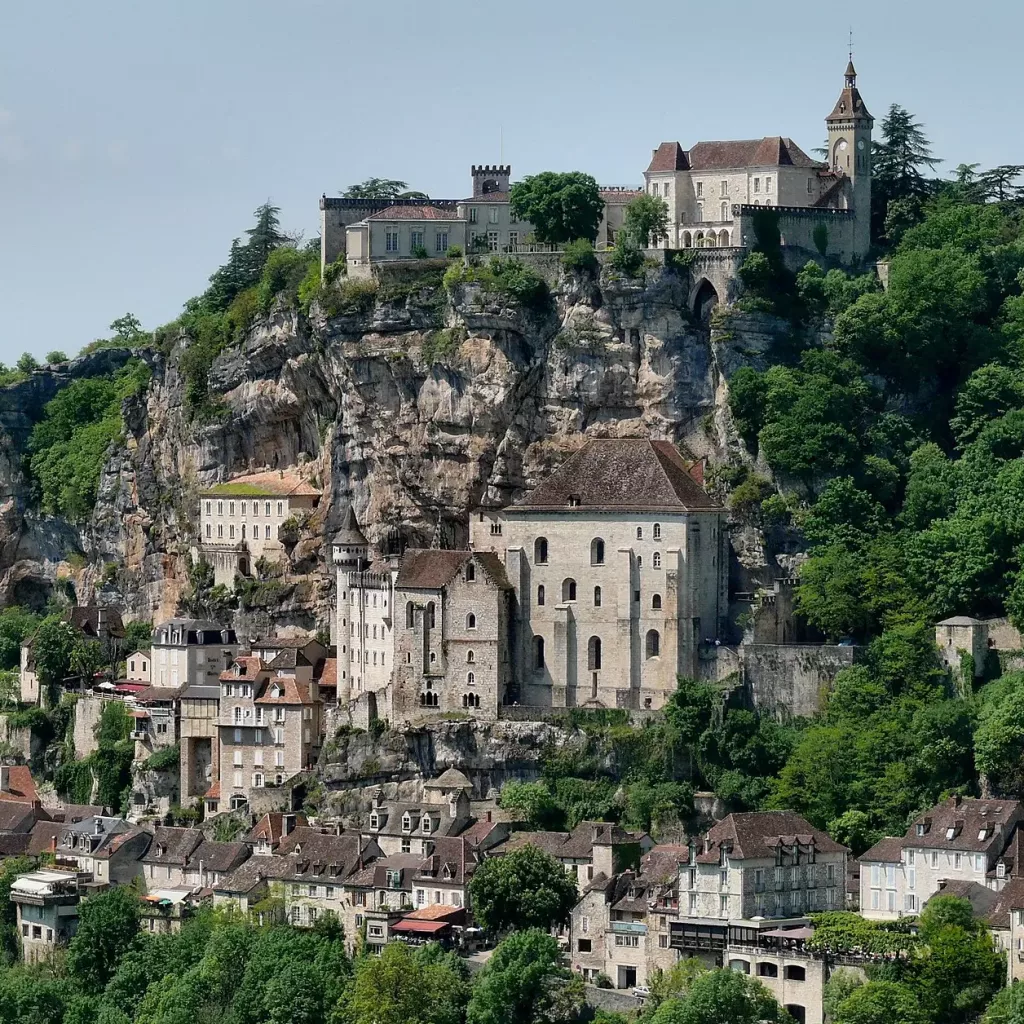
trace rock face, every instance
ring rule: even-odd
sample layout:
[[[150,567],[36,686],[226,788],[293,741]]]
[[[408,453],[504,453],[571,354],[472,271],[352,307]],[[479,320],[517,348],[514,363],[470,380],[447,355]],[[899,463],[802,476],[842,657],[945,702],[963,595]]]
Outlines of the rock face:
[[[65,374],[46,370],[0,395],[0,601],[12,602],[48,587],[60,572],[75,576],[79,599],[121,604],[127,617],[162,619],[176,613],[197,535],[198,490],[236,473],[299,465],[324,487],[324,499],[294,549],[292,573],[314,571],[272,612],[242,615],[237,625],[244,634],[283,625],[325,626],[331,591],[322,548],[351,502],[371,543],[397,528],[407,543],[428,543],[438,521],[447,544],[466,543],[466,513],[476,505],[505,503],[539,480],[586,436],[647,435],[675,440],[694,457],[749,459],[732,432],[727,406],[727,378],[741,365],[759,364],[787,327],[769,316],[731,312],[699,324],[686,304],[693,285],[687,272],[662,267],[636,282],[564,277],[555,284],[553,306],[541,314],[467,284],[447,299],[438,287],[381,289],[370,310],[331,316],[315,304],[309,317],[279,308],[254,326],[242,344],[219,355],[208,377],[226,413],[211,424],[193,421],[186,410],[178,362],[185,340],[165,359],[149,354],[153,377],[147,393],[125,403],[125,442],[108,455],[92,520],[80,528],[33,514],[20,459],[32,420],[65,379],[103,367],[70,365]],[[770,555],[748,541],[744,574],[774,576]],[[125,349],[94,354],[114,367],[131,356]],[[86,556],[85,568],[71,568],[65,559],[76,550]]]

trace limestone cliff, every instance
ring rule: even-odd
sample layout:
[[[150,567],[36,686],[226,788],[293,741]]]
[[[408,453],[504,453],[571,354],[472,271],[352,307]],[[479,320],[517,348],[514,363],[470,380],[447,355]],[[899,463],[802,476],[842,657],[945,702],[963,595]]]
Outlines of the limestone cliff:
[[[324,569],[324,541],[338,525],[350,501],[371,542],[397,527],[407,543],[428,542],[439,520],[447,544],[464,543],[469,508],[508,501],[535,483],[586,435],[651,435],[673,440],[694,457],[749,459],[732,432],[726,403],[728,378],[741,364],[758,364],[788,326],[763,315],[719,312],[710,323],[699,323],[687,305],[694,286],[687,270],[660,267],[635,280],[552,274],[553,304],[539,313],[471,283],[448,295],[437,282],[383,281],[372,302],[314,304],[308,316],[280,307],[254,325],[241,344],[219,354],[209,375],[210,389],[223,405],[215,422],[196,422],[186,410],[179,360],[189,341],[182,337],[167,358],[148,352],[153,375],[148,392],[124,403],[125,440],[109,451],[92,520],[78,528],[34,513],[21,462],[30,421],[62,383],[56,371],[38,371],[27,383],[0,391],[0,602],[17,600],[26,583],[45,589],[60,572],[74,576],[79,598],[123,603],[127,617],[161,618],[175,613],[196,535],[198,491],[241,471],[295,466],[324,489],[325,498],[291,551],[291,567],[278,607],[239,613],[242,632],[290,624],[311,628],[325,625],[331,583]],[[763,542],[746,531],[737,535],[739,584],[776,574]],[[114,364],[130,353],[99,353]],[[98,370],[71,364],[76,374]]]

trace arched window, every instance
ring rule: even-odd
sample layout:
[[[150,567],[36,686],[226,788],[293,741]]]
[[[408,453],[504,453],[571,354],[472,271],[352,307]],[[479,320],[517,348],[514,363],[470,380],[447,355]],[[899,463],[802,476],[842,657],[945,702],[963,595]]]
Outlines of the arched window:
[[[693,243],[692,242],[692,236],[689,231],[685,231],[683,235],[683,248],[691,248]]]
[[[662,610],[662,599],[660,594],[654,594],[652,597],[652,610]]]
[[[473,693],[467,693],[462,695],[462,703],[464,708],[479,708],[480,704],[480,699],[479,694]]]
[[[476,617],[474,613],[469,613],[466,617],[466,627],[468,630],[472,630],[476,629]]]
[[[475,673],[471,671],[467,673],[467,685],[471,686],[475,685]]]
[[[536,602],[538,606],[543,606],[545,603],[545,588],[542,584],[537,587],[537,598]]]
[[[535,564],[546,564],[548,560],[548,546],[546,538],[540,537],[535,540]]]
[[[660,656],[660,633],[656,630],[652,629],[647,632],[645,650],[647,659],[655,658]]]
[[[653,536],[655,540],[661,540],[661,524],[656,522],[653,526]]]
[[[661,568],[661,556],[660,552],[655,551],[653,555],[653,568],[657,569]]]
[[[566,578],[562,584],[562,602],[574,601],[577,599],[576,588],[576,581],[571,578]]]
[[[643,529],[641,525],[636,528],[636,540],[643,540]]]
[[[726,221],[729,219],[728,212],[728,203],[722,201],[720,211],[720,221]]]
[[[471,582],[475,580],[475,564],[470,560],[465,567],[465,579],[467,582]]]
[[[544,638],[540,636],[534,636],[533,641],[534,669],[538,671],[543,669],[545,665],[544,642]]]
[[[436,612],[435,603],[432,601],[428,603],[427,609],[430,629],[436,628]]]
[[[588,671],[596,671],[601,669],[601,639],[596,636],[592,636],[588,642]]]
[[[475,663],[475,652],[471,649],[467,651],[466,661],[469,665]]]
[[[429,655],[429,662],[432,664],[436,663],[437,657],[435,651],[431,651]]]
[[[595,586],[593,599],[594,607],[602,607],[602,595],[600,586]]]
[[[604,564],[604,557],[605,547],[603,539],[599,538],[595,538],[591,544],[591,565],[598,565]]]

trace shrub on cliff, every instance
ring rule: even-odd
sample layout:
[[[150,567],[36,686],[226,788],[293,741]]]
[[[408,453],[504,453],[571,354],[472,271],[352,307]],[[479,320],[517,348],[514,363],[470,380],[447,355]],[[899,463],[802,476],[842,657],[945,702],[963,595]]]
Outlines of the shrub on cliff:
[[[597,274],[599,267],[592,243],[585,239],[578,239],[567,244],[562,257],[562,265],[567,270],[579,273],[586,273]]]

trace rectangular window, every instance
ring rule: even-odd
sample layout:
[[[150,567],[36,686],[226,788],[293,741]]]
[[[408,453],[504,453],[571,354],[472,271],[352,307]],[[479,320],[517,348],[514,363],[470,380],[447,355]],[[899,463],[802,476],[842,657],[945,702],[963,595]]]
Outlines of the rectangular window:
[[[886,886],[891,889],[896,887],[896,870],[895,865],[890,864],[886,866]]]
[[[759,177],[754,177],[753,182],[753,189],[754,193],[760,193],[761,189],[761,181]]]
[[[242,788],[242,771],[234,771],[233,776],[233,788]]]
[[[729,193],[728,184],[728,180],[722,180],[720,183],[720,195],[723,197],[728,197]]]
[[[728,895],[720,895],[720,914],[723,916],[727,916],[729,907],[728,906]]]
[[[233,765],[236,767],[241,767],[243,762],[242,761],[242,754],[240,750],[235,750],[233,753]]]
[[[410,253],[413,253],[416,249],[424,247],[424,232],[421,230],[413,230],[410,234]]]
[[[208,500],[205,504],[206,514],[209,517],[212,513],[212,503]]]
[[[499,248],[499,233],[495,231],[489,231],[487,237],[489,250],[493,252],[497,252]]]
[[[905,898],[905,908],[907,911],[914,912],[917,908],[917,899],[915,894],[907,894]]]
[[[229,539],[235,539],[235,525],[230,523],[229,528]]]
[[[244,518],[247,514],[247,502],[242,500],[241,505],[241,514]]]
[[[954,854],[954,869],[960,869],[962,865],[962,854],[958,852]]]
[[[895,911],[896,907],[896,893],[893,891],[887,891],[887,909],[891,912]]]
[[[813,178],[809,177],[806,180],[806,190],[807,194],[812,194],[813,186]]]
[[[207,523],[205,526],[205,535],[207,539],[211,539],[212,531],[211,524]]]
[[[916,888],[916,869],[910,867],[907,872],[908,888],[912,890]]]
[[[577,939],[577,951],[581,953],[590,953],[592,950],[592,939]]]
[[[235,516],[235,501],[229,501],[229,516]]]
[[[435,238],[437,252],[447,252],[449,245],[449,236],[447,231],[437,231]]]
[[[469,208],[469,222],[473,224],[478,223],[478,208],[474,207]]]
[[[283,516],[283,502],[278,500],[277,505],[277,516],[279,517]]]
[[[510,250],[515,250],[519,243],[519,235],[518,231],[509,231],[509,246]]]
[[[268,523],[265,527],[265,539],[271,539],[271,527]]]
[[[488,211],[488,222],[492,224],[497,224],[499,221],[499,210],[496,205],[492,205]]]
[[[877,910],[880,909],[880,890],[874,888],[871,892],[871,909]]]
[[[979,872],[983,871],[985,867],[985,860],[983,854],[975,854],[975,870]]]
[[[263,768],[263,754],[262,750],[256,750],[254,753],[254,767]]]
[[[699,198],[703,196],[703,182],[698,181],[696,184],[696,196]]]
[[[218,501],[217,506],[217,516],[223,516],[223,501]]]
[[[765,181],[765,192],[769,194],[772,190],[772,176],[766,176]]]
[[[386,229],[386,252],[391,253],[395,253],[399,252],[399,233],[397,228],[391,229]]]
[[[652,195],[657,196],[660,194],[659,183],[656,182],[652,184]]]
[[[265,505],[265,516],[268,517],[271,515],[271,502],[266,500]]]
[[[217,528],[218,532],[218,539],[222,539],[224,535],[223,529],[223,524],[218,524]]]
[[[930,859],[931,867],[935,869],[938,865],[938,852],[933,850],[930,855]]]

